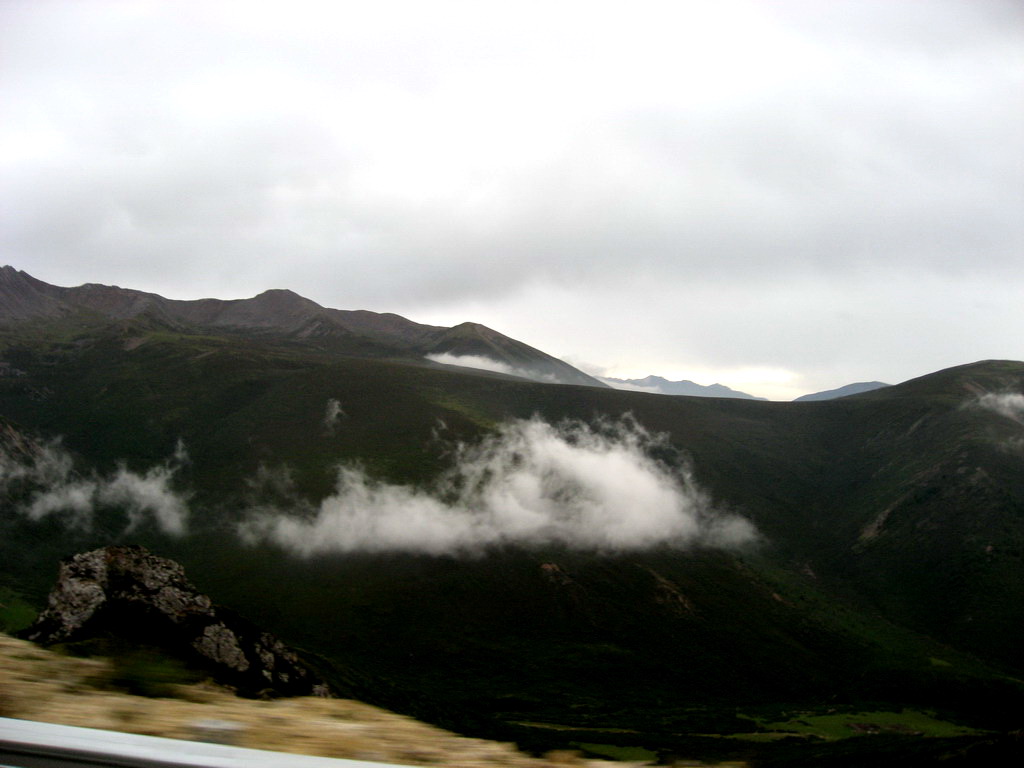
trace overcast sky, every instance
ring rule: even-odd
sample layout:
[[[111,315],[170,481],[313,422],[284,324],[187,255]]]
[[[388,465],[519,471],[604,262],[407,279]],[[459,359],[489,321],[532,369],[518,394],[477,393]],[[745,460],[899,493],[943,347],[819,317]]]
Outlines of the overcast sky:
[[[148,290],[173,298],[245,298],[270,287],[289,288],[328,307],[396,312],[428,324],[479,321],[596,374],[694,379],[779,399],[862,380],[898,381],[982,358],[1024,358],[1024,2],[979,0],[571,2],[257,2],[0,0],[0,260],[54,284],[106,283]]]

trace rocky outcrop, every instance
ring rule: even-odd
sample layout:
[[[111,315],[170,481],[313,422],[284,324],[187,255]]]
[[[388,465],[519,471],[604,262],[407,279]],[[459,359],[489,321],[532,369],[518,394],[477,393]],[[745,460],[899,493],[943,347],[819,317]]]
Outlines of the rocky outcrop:
[[[261,631],[228,610],[214,606],[208,596],[199,593],[186,578],[183,566],[138,546],[111,546],[67,558],[61,563],[57,582],[50,594],[47,608],[22,635],[44,645],[110,635],[155,645],[208,670],[217,680],[234,686],[245,695],[330,695],[329,687],[275,636]]]
[[[39,444],[21,431],[2,416],[0,416],[0,482],[14,478],[14,466],[30,463],[36,459],[40,452]]]

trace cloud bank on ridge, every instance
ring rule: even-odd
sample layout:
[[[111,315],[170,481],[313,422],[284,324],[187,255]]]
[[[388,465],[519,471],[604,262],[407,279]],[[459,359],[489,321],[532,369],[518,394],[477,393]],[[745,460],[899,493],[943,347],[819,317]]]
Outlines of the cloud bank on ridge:
[[[507,364],[482,355],[457,355],[449,353],[435,353],[426,355],[426,359],[442,364],[473,368],[515,376],[541,382],[552,383],[557,383],[557,378],[553,376],[539,373]]]

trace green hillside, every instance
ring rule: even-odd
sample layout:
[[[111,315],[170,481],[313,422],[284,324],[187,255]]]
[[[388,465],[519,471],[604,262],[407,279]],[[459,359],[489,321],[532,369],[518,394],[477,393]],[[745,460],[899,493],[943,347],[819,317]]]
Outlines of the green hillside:
[[[59,558],[98,544],[138,542],[182,562],[198,588],[286,640],[321,656],[340,686],[360,697],[461,730],[545,749],[577,744],[641,747],[659,754],[760,755],[783,762],[802,759],[793,744],[739,735],[768,732],[789,713],[933,711],[940,720],[988,732],[1020,728],[1024,635],[1024,426],[981,396],[1024,392],[1024,362],[991,361],[956,368],[882,390],[834,401],[794,403],[658,396],[581,386],[552,385],[378,357],[342,354],[331,340],[190,332],[146,318],[91,322],[56,318],[8,325],[0,331],[0,443],[5,461],[0,547],[0,582],[20,604],[42,606]],[[359,466],[371,480],[426,490],[459,458],[459,444],[475,445],[513,418],[596,423],[628,417],[650,433],[667,435],[645,447],[662,466],[689,472],[713,508],[741,515],[758,527],[759,543],[727,549],[699,545],[598,552],[551,543],[533,546],[508,543],[441,555],[389,552],[291,554],[276,543],[244,544],[235,526],[256,508],[272,507],[307,521],[335,488],[338,465]],[[42,481],[12,471],[48,451],[73,458],[77,480],[115,477],[121,466],[139,476],[165,466],[167,487],[188,501],[188,534],[168,536],[147,519],[126,529],[128,511],[113,501],[98,505],[90,526],[59,510],[32,520],[24,511]],[[910,736],[892,731],[894,755]],[[173,458],[180,440],[188,456]]]

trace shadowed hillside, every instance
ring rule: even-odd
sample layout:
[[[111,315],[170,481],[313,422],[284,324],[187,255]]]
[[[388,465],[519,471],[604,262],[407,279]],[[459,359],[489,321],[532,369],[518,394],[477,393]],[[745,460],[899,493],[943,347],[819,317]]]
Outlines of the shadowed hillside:
[[[448,334],[451,354],[480,354],[455,342],[498,343],[480,326],[419,330],[392,315],[390,332],[340,331],[328,341],[302,330],[333,315],[288,292],[272,292],[205,316],[232,319],[232,326],[192,325],[144,293],[132,297],[147,310],[75,308],[43,285],[29,320],[24,302],[0,330],[0,447],[3,451],[2,572],[6,587],[39,607],[61,557],[108,543],[139,543],[184,563],[197,586],[248,619],[319,657],[364,698],[459,730],[549,749],[579,742],[641,746],[666,755],[702,734],[739,734],[790,709],[938,710],[958,723],[999,730],[1018,728],[1024,620],[1024,411],[1024,363],[1005,361],[977,362],[857,396],[820,402],[784,403],[651,395],[586,386],[553,386],[483,371],[419,364],[375,346],[391,332],[413,345]],[[618,489],[615,477],[631,477],[608,525],[632,521],[665,489],[682,534],[646,545],[579,545],[561,534],[526,537],[504,528],[471,546],[345,547],[346,538],[401,516],[391,500],[402,499],[424,519],[465,521],[471,514],[500,516],[507,489],[533,482],[542,494],[564,469],[554,458],[529,475],[539,450],[530,435],[543,435],[549,454],[586,462],[621,461],[620,469],[573,475],[545,497],[586,512]],[[722,522],[742,518],[758,532],[731,542],[718,534]],[[748,748],[717,741],[699,745],[722,759]],[[268,313],[276,319],[273,334],[253,326]],[[270,523],[246,540],[254,519]],[[360,509],[380,517],[358,523]]]
[[[412,362],[431,354],[480,357],[515,369],[517,375],[548,382],[604,386],[601,382],[534,348],[473,322],[447,328],[419,324],[395,314],[325,308],[288,290],[271,289],[249,299],[231,300],[207,299],[189,301],[171,300],[152,293],[96,284],[68,287],[51,286],[9,266],[0,268],[0,326],[45,321],[58,321],[65,330],[107,324],[111,321],[137,321],[132,326],[155,326],[178,332],[268,337],[281,341],[299,342],[334,353],[359,356],[400,358]]]

